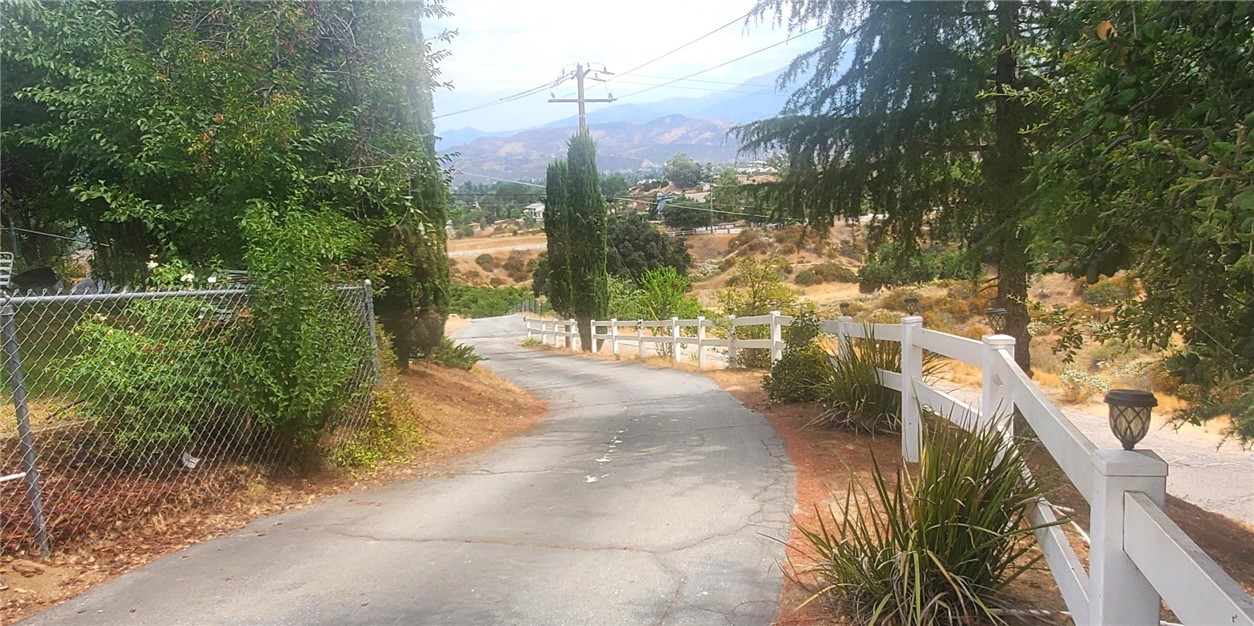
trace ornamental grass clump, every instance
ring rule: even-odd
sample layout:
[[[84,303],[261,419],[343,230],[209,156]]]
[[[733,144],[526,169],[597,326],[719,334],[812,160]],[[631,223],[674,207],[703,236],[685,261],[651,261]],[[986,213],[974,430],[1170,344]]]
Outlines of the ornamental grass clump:
[[[814,563],[795,569],[812,594],[806,602],[825,599],[849,612],[857,624],[968,624],[974,621],[1004,622],[997,612],[1002,604],[999,594],[1018,576],[1033,566],[1040,557],[1030,555],[1032,527],[1027,523],[1027,509],[1041,497],[1042,489],[1026,474],[1024,460],[1016,446],[1009,446],[997,430],[988,429],[969,434],[947,425],[932,427],[924,444],[915,476],[902,467],[887,478],[873,457],[873,482],[869,489],[852,478],[846,497],[819,517],[818,528],[800,528]]]
[[[901,372],[901,351],[899,343],[875,339],[873,325],[864,325],[865,338],[849,338],[849,350],[842,350],[830,359],[831,367],[818,383],[818,396],[825,407],[824,411],[811,421],[809,425],[832,426],[847,428],[856,432],[881,433],[899,433],[901,420],[901,392],[882,386],[878,370]],[[924,352],[923,372],[924,378],[931,378],[938,366],[938,361],[934,353]]]

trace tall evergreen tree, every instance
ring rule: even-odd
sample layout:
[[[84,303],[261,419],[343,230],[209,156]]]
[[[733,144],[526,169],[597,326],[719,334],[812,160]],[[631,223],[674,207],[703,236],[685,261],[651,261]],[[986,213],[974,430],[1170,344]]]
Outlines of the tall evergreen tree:
[[[559,160],[549,165],[546,176],[546,191],[544,221],[547,244],[545,289],[550,305],[557,314],[563,317],[573,316],[571,293],[570,236],[570,212],[567,199],[567,185],[568,169],[565,161]]]
[[[915,254],[923,237],[959,237],[982,249],[998,267],[998,301],[1008,309],[1008,333],[1017,338],[1017,360],[1026,370],[1030,367],[1027,305],[1028,239],[1023,225],[1028,206],[1024,180],[1031,153],[1021,130],[1034,121],[1035,113],[1024,101],[1010,96],[1031,78],[1019,61],[1029,24],[1050,8],[1044,4],[1008,2],[873,2],[866,0],[762,0],[757,15],[781,15],[794,30],[822,23],[824,42],[795,59],[782,80],[791,80],[812,69],[814,74],[794,92],[783,115],[739,128],[746,149],[781,148],[790,156],[788,174],[769,191],[778,205],[816,226],[830,226],[835,220],[870,213],[885,216],[879,234],[897,242],[907,254]]]
[[[595,144],[590,135],[584,131],[571,139],[568,154],[567,200],[569,204],[570,226],[568,233],[570,245],[569,259],[572,311],[578,322],[583,349],[591,351],[593,347],[591,320],[608,317],[607,232],[607,212],[600,185],[596,163]]]

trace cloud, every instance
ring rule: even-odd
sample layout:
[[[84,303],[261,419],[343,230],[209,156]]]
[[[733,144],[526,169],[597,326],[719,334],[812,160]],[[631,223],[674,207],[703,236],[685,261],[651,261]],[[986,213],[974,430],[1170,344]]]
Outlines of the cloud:
[[[624,72],[744,15],[753,3],[702,2],[678,0],[637,0],[628,3],[579,0],[545,0],[541,3],[498,0],[465,0],[448,4],[455,15],[433,26],[459,30],[449,48],[452,55],[441,64],[442,78],[453,83],[454,91],[436,93],[437,115],[480,104],[554,80],[568,66],[576,62],[604,63],[611,71]],[[745,27],[742,20],[639,71],[650,77],[681,77],[781,41],[788,33],[766,22]],[[439,128],[474,126],[487,129],[519,128],[571,115],[570,107],[546,103],[547,91],[528,99],[438,120]],[[737,82],[778,69],[818,39],[808,37],[696,77],[705,80]],[[658,88],[632,102],[644,103],[676,96],[701,96],[701,91]],[[616,96],[643,89],[643,85],[609,84]],[[664,81],[633,76],[622,79],[656,84]],[[572,85],[561,87],[558,96],[574,90]],[[604,91],[598,87],[593,94],[603,97]]]

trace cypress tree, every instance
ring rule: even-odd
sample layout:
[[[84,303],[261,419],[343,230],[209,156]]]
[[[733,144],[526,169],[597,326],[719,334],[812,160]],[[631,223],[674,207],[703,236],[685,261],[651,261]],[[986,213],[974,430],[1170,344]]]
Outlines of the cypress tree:
[[[570,218],[567,197],[567,182],[568,170],[566,162],[558,161],[549,165],[546,176],[546,190],[544,224],[547,242],[547,265],[548,271],[545,283],[545,292],[553,309],[559,316],[568,317],[573,315],[571,304],[571,274],[569,253],[570,247]]]
[[[577,319],[583,349],[589,351],[593,348],[591,320],[608,317],[607,238],[607,219],[605,201],[602,195],[596,164],[595,144],[587,131],[578,134],[570,141],[567,162],[566,199],[568,206],[569,273],[573,315]]]

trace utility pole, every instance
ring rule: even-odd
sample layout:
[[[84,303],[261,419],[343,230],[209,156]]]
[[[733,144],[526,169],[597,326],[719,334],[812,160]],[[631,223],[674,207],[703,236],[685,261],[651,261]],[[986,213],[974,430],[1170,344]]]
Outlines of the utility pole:
[[[611,74],[602,66],[602,70],[594,70],[590,65],[586,67],[580,62],[574,71],[564,74],[559,80],[569,77],[575,78],[577,89],[577,97],[573,99],[552,97],[547,101],[551,103],[578,103],[579,132],[586,132],[587,128],[585,108],[586,103],[606,103],[616,101],[611,93],[608,98],[585,98],[585,79],[590,73],[603,74]],[[604,80],[593,75],[592,80]]]

